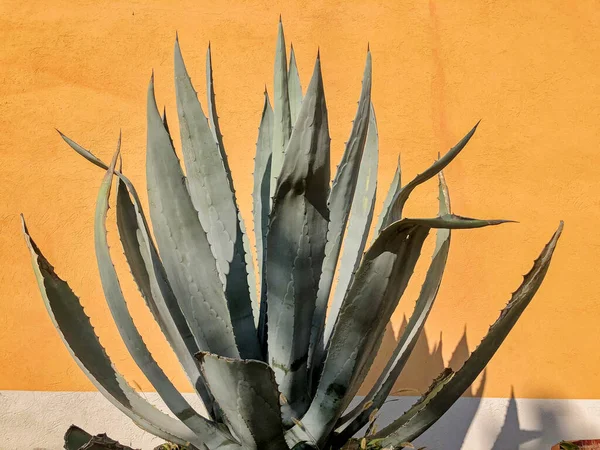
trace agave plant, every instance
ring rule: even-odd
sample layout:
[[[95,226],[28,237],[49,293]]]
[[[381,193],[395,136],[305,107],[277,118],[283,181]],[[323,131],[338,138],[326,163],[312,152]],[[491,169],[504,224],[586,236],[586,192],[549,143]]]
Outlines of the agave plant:
[[[142,429],[173,443],[200,449],[280,449],[301,448],[338,449],[346,445],[373,448],[402,447],[420,435],[447,411],[485,367],[533,297],[544,278],[561,231],[560,226],[485,337],[459,371],[445,370],[413,407],[379,432],[370,427],[366,438],[352,439],[377,415],[409,357],[436,298],[447,259],[452,229],[468,229],[500,224],[503,220],[479,220],[453,215],[442,170],[459,154],[476,131],[476,125],[461,141],[410,182],[402,186],[398,167],[366,252],[374,212],[378,155],[378,136],[371,96],[371,54],[367,54],[358,108],[338,171],[330,184],[330,142],[327,113],[319,55],[306,93],[302,91],[293,49],[288,63],[283,32],[280,22],[275,61],[273,109],[266,92],[255,157],[253,208],[257,261],[256,270],[237,201],[216,112],[210,46],[206,58],[207,120],[184,64],[178,40],[175,44],[175,84],[185,175],[175,152],[165,114],[159,114],[151,78],[147,100],[147,183],[152,236],[136,188],[117,165],[120,143],[110,165],[62,134],[72,149],[106,171],[97,197],[94,232],[97,261],[104,293],[116,326],[129,351],[172,414],[164,414],[141,397],[116,370],[99,341],[76,295],[56,273],[22,224],[37,279],[48,313],[74,359],[102,394]],[[124,252],[139,290],[207,410],[204,416],[194,409],[170,381],[149,351],[133,321],[112,262],[106,235],[107,208],[114,178],[116,182],[116,220]],[[357,406],[349,407],[370,368],[381,343],[385,327],[403,294],[430,230],[437,229],[437,241],[427,275],[408,325],[376,383]],[[439,175],[439,216],[431,218],[403,218],[403,207],[413,189]]]

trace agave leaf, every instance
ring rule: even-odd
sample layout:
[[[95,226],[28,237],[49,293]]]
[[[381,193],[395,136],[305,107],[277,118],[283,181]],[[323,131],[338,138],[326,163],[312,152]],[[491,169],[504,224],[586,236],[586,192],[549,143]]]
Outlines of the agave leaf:
[[[475,228],[498,224],[504,221],[470,219],[452,215],[428,219],[406,219],[396,222],[384,230],[366,253],[344,300],[336,322],[315,396],[310,407],[302,419],[305,430],[294,426],[287,435],[289,444],[307,440],[307,432],[322,444],[358,389],[365,375],[364,367],[368,367],[378,350],[387,324],[412,274],[426,236],[431,228]]]
[[[168,282],[164,268],[153,243],[137,191],[131,181],[120,171],[114,170],[119,179],[117,187],[117,223],[124,252],[136,284],[147,305],[175,353],[191,383],[199,394],[209,413],[215,412],[212,398],[201,378],[199,370],[193,356],[199,349]],[[62,138],[78,153],[101,168],[107,170],[108,166],[88,150],[66,136],[59,132]],[[166,114],[163,114],[163,123],[166,123]]]
[[[231,192],[234,192],[233,181],[228,161],[227,155],[224,148],[222,136],[219,124],[215,101],[215,95],[213,78],[212,63],[211,47],[209,42],[206,57],[206,72],[207,92],[208,116],[210,124],[210,130],[212,133],[214,140],[218,146],[220,156],[225,170],[225,174],[229,183]]]
[[[271,169],[271,179],[270,186],[271,196],[274,196],[283,164],[285,151],[291,134],[292,126],[288,85],[287,59],[285,41],[282,22],[280,18],[278,30],[274,71],[273,138]]]
[[[464,148],[474,134],[479,124],[479,121],[461,140],[442,157],[437,159],[432,165],[399,190],[394,197],[391,206],[383,220],[383,226],[385,227],[396,221],[401,219],[404,206],[413,190],[418,186],[433,177],[446,167]]]
[[[290,411],[284,410],[284,419],[288,425],[290,417],[301,417],[309,402],[308,392],[307,362],[310,331],[324,252],[329,214],[326,200],[329,187],[329,137],[327,113],[319,58],[317,58],[312,78],[288,146],[273,203],[267,239],[267,295],[269,320],[268,333],[269,364],[273,367],[281,393],[288,399]]]
[[[66,450],[135,450],[132,448],[121,444],[110,438],[105,434],[101,434],[94,436],[91,435],[82,429],[73,425],[71,425],[65,434],[64,439],[65,443],[63,448]]]
[[[339,312],[344,296],[361,261],[372,222],[377,186],[378,156],[378,137],[375,113],[371,103],[371,108],[367,138],[358,176],[354,198],[352,204],[344,246],[344,250],[339,263],[340,267],[338,280],[328,314],[329,319],[326,323],[324,338],[324,347],[329,341],[335,320]]]
[[[243,237],[239,220],[239,213],[233,192],[233,185],[227,162],[223,158],[224,153],[215,108],[212,82],[209,81],[210,114],[214,127],[210,128],[186,69],[177,39],[175,46],[175,73],[176,93],[183,155],[186,168],[189,194],[202,226],[206,233],[219,275],[225,289],[231,321],[240,355],[247,358],[261,358],[254,322],[246,264],[246,254],[244,250]],[[209,53],[207,60],[207,78],[212,79]]]
[[[147,183],[151,217],[158,247],[169,281],[198,345],[201,350],[208,350],[225,356],[239,357],[228,309],[223,289],[206,235],[199,221],[184,182],[185,178],[169,137],[163,125],[157,109],[154,94],[153,80],[151,80],[148,91]]]
[[[383,223],[386,216],[388,216],[393,200],[396,195],[401,188],[401,172],[400,157],[398,157],[397,165],[396,170],[389,188],[383,203],[382,209],[378,217],[378,220],[374,230],[372,241],[374,241],[383,229]]]
[[[135,194],[133,203],[125,181],[119,177],[117,188],[117,224],[125,255],[139,290],[181,364],[188,378],[200,396],[210,415],[216,413],[212,398],[203,381],[193,355],[197,353],[199,349],[168,282],[166,274],[150,236],[143,213]]]
[[[64,448],[67,450],[78,450],[85,445],[91,440],[93,436],[82,429],[74,425],[71,425],[65,434],[64,439]]]
[[[300,79],[297,66],[293,44],[291,46],[288,74],[288,93],[290,106],[291,122],[292,126],[294,126],[301,107],[303,97]]]
[[[258,329],[259,341],[264,354],[266,355],[267,331],[267,304],[266,297],[267,293],[266,280],[266,262],[265,257],[271,197],[270,190],[272,149],[273,143],[273,111],[271,107],[266,89],[265,88],[263,109],[256,148],[256,152],[254,172],[253,199],[254,230],[255,234],[258,266],[261,283],[261,296]]]
[[[227,437],[212,423],[197,413],[189,404],[175,387],[154,359],[148,349],[134,323],[129,311],[119,283],[118,277],[111,258],[107,238],[106,222],[109,200],[114,169],[120,149],[120,138],[118,147],[112,162],[102,182],[97,199],[94,230],[96,255],[103,289],[110,310],[118,330],[129,352],[144,374],[155,388],[157,392],[174,415],[199,436],[211,449],[228,441]]]
[[[368,423],[372,413],[382,407],[407,361],[419,337],[437,295],[442,279],[449,251],[451,233],[449,229],[438,229],[436,243],[431,263],[412,315],[405,330],[387,364],[380,376],[363,400],[338,421],[338,426],[345,423],[338,432],[335,441],[344,442],[352,437],[364,426]],[[450,214],[450,201],[446,183],[442,172],[439,172],[439,199],[440,203],[439,212],[440,216]]]
[[[513,294],[510,300],[479,345],[460,369],[455,373],[447,370],[440,379],[436,380],[428,392],[408,411],[402,416],[376,434],[375,438],[382,438],[382,446],[396,445],[400,442],[412,440],[421,434],[446,412],[473,382],[495,353],[515,324],[539,288],[548,270],[553,253],[563,228],[562,221],[559,227],[541,253],[521,285]]]
[[[223,358],[213,354],[201,353],[198,357],[203,372],[212,392],[224,413],[232,430],[242,443],[244,449],[277,450],[288,450],[283,433],[283,428],[278,400],[279,394],[273,372],[269,366],[263,362],[252,360],[239,360]]]
[[[246,342],[245,333],[255,333],[259,317],[254,263],[244,222],[238,207],[234,194],[233,199],[237,214],[237,225],[236,234],[237,238],[234,249],[234,256],[227,279],[227,290],[226,295],[230,304],[230,309],[239,310],[241,320],[232,319],[236,334],[241,336],[238,340],[242,339]],[[216,109],[212,67],[211,49],[210,44],[207,51],[206,64],[207,92],[209,119],[212,133],[218,145],[221,157],[229,183],[231,192],[235,193],[232,176],[224,146]],[[252,313],[255,324],[254,328],[250,328],[244,315],[248,313],[246,303],[235,299],[245,299],[244,290],[249,291]],[[256,339],[249,338],[252,344],[249,348],[250,353],[246,352],[246,343],[240,348],[243,357],[260,357],[261,355],[256,353]],[[247,285],[242,281],[245,274],[247,278]],[[245,327],[247,331],[241,331]]]
[[[323,333],[329,297],[336,267],[353,199],[367,135],[369,121],[371,98],[371,55],[368,51],[362,84],[362,89],[357,111],[349,138],[340,164],[333,182],[328,202],[330,211],[330,223],[327,234],[327,243],[325,251],[325,258],[317,296],[316,305],[311,334],[311,351],[309,355],[309,366],[313,365],[313,359],[321,355],[321,346],[323,346]]]
[[[98,339],[88,317],[85,313],[78,298],[72,291],[66,282],[59,278],[52,266],[43,255],[29,234],[24,220],[22,217],[22,228],[31,256],[34,271],[43,300],[53,323],[74,360],[98,390],[114,405],[137,424],[140,428],[164,439],[181,444],[189,442],[201,447],[202,442],[192,431],[179,421],[161,412],[139,395],[116,370]]]

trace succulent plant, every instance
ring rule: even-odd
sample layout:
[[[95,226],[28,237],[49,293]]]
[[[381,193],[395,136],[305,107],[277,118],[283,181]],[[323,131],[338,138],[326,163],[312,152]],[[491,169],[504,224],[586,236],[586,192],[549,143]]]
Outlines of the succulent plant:
[[[477,220],[452,214],[447,186],[442,171],[462,150],[476,131],[476,125],[461,141],[410,182],[402,186],[398,168],[366,251],[374,213],[378,157],[378,135],[371,95],[371,54],[367,54],[358,108],[341,162],[330,184],[330,142],[327,111],[319,55],[306,93],[301,88],[293,50],[288,64],[283,30],[280,22],[275,61],[273,108],[266,92],[255,157],[253,208],[257,261],[256,269],[236,199],[215,105],[210,46],[206,57],[207,120],[184,64],[178,40],[175,45],[175,77],[178,115],[185,175],[174,149],[166,116],[158,111],[151,78],[147,100],[147,183],[152,236],[136,188],[117,165],[120,143],[110,165],[67,137],[60,135],[76,152],[106,171],[97,199],[94,230],[97,261],[104,293],[117,328],[131,355],[173,415],[164,414],[139,395],[116,370],[97,337],[78,299],[33,242],[23,220],[23,228],[42,296],[50,316],[73,358],[101,393],[142,429],[173,443],[200,449],[239,449],[341,448],[348,443],[357,448],[403,447],[426,430],[449,409],[485,367],[533,297],[544,278],[561,231],[560,226],[485,337],[459,371],[445,370],[414,406],[386,427],[376,432],[371,424],[407,361],[436,298],[448,256],[451,230],[477,228],[500,224],[503,220]],[[124,252],[137,286],[206,409],[205,417],[195,410],[175,387],[148,350],[131,317],[108,246],[106,234],[107,211],[114,178],[116,182],[116,220]],[[438,230],[434,253],[412,316],[385,369],[360,404],[349,407],[372,364],[388,322],[404,292],[430,230]],[[403,218],[403,207],[413,189],[437,175],[439,179],[439,216],[431,218]],[[350,439],[370,422],[366,438]],[[340,277],[332,293],[336,272]]]

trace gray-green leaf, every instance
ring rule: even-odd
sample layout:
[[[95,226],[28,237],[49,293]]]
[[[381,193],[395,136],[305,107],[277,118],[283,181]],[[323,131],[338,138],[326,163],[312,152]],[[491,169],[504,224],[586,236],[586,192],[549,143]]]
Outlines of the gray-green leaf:
[[[273,140],[273,112],[265,89],[263,110],[259,130],[258,139],[256,145],[256,151],[254,171],[253,200],[254,229],[256,241],[256,247],[259,273],[261,285],[260,316],[258,326],[259,341],[264,354],[266,355],[267,337],[267,303],[266,298],[267,294],[266,279],[266,247],[271,198],[270,188],[271,176],[271,164]]]
[[[317,296],[315,311],[311,333],[310,357],[309,366],[313,366],[313,359],[320,357],[323,344],[323,332],[325,325],[327,307],[332,284],[355,190],[368,130],[371,99],[371,55],[368,51],[362,84],[362,88],[357,111],[349,138],[340,164],[333,182],[328,202],[330,211],[330,223],[327,234],[327,243],[325,251],[325,258]]]
[[[557,243],[563,228],[562,221],[559,227],[534,263],[533,267],[525,276],[522,284],[513,294],[510,300],[479,345],[460,369],[455,373],[448,370],[435,382],[427,393],[408,411],[402,416],[376,434],[374,438],[382,438],[382,446],[395,445],[403,441],[410,441],[421,434],[443,415],[473,382],[496,352],[538,290],[547,272]]]
[[[339,263],[338,280],[328,314],[328,319],[326,323],[324,338],[324,347],[329,341],[335,320],[339,312],[343,299],[362,258],[372,221],[377,188],[378,158],[378,137],[375,113],[371,103],[371,108],[367,138],[356,185],[356,192],[353,200],[344,243],[344,250]]]
[[[479,124],[479,121],[461,140],[442,157],[437,160],[428,168],[423,172],[417,176],[397,192],[393,200],[390,208],[383,220],[383,226],[385,227],[389,225],[393,222],[401,219],[404,206],[413,190],[418,186],[433,177],[446,167],[464,148],[474,134]]]
[[[168,134],[165,129],[159,114],[154,96],[154,87],[152,79],[148,88],[147,163],[147,178],[150,212],[157,244],[169,281],[187,321],[200,349],[231,357],[239,357],[226,300],[206,234],[199,221],[186,186],[185,178]]]
[[[288,76],[288,93],[290,106],[291,122],[292,126],[294,126],[300,110],[303,98],[301,84],[297,66],[293,44],[291,46]]]
[[[274,96],[273,111],[274,115],[273,128],[273,140],[271,170],[271,196],[274,196],[281,171],[283,165],[284,155],[291,134],[292,126],[288,85],[288,75],[286,50],[283,26],[280,19],[278,30],[274,71]]]
[[[288,433],[288,443],[306,441],[308,436],[313,436],[321,445],[356,392],[366,374],[365,368],[369,367],[379,348],[387,324],[412,274],[426,236],[431,228],[468,229],[500,224],[504,221],[470,219],[452,215],[428,219],[406,219],[396,222],[384,230],[366,253],[344,300],[335,325],[316,394],[309,409],[302,419],[304,429],[295,426]]]
[[[35,276],[46,307],[53,323],[74,360],[94,385],[107,399],[141,428],[164,439],[181,444],[191,442],[199,446],[203,444],[192,431],[179,421],[161,412],[139,395],[116,370],[98,339],[88,317],[85,313],[78,298],[72,291],[66,282],[59,278],[52,266],[43,255],[29,234],[24,220],[22,217],[22,228],[30,253]]]
[[[348,440],[367,424],[372,413],[381,408],[405,365],[419,337],[437,295],[442,279],[449,251],[451,233],[449,229],[438,229],[435,247],[432,260],[412,315],[395,349],[382,373],[371,389],[360,403],[338,421],[338,425],[343,424],[340,428],[335,440],[341,442]],[[450,199],[443,172],[439,172],[439,216],[450,214]]]
[[[261,358],[254,321],[243,240],[233,189],[233,183],[224,152],[216,112],[210,64],[210,51],[207,57],[207,71],[212,130],[204,113],[185,66],[178,41],[175,42],[175,79],[182,148],[186,169],[189,194],[203,229],[206,233],[221,281],[225,289],[225,295],[238,348],[242,357],[253,358]]]
[[[330,141],[327,115],[319,57],[317,59],[311,81],[287,149],[273,204],[267,240],[267,293],[269,324],[268,329],[268,342],[269,364],[273,367],[280,390],[289,403],[284,410],[285,424],[290,424],[291,417],[301,418],[309,403],[307,384],[307,361],[310,332],[319,280],[323,260],[329,215],[327,204],[329,184]]]
[[[214,396],[221,407],[231,429],[240,440],[244,449],[253,450],[288,450],[284,437],[278,398],[279,394],[273,372],[269,366],[261,361],[249,360],[238,360],[223,358],[212,354],[202,353],[198,355],[202,371]]]
[[[117,150],[102,182],[98,195],[96,208],[94,229],[96,254],[103,290],[113,318],[120,334],[131,356],[154,387],[167,406],[177,418],[198,435],[203,442],[210,448],[216,448],[220,445],[228,442],[227,438],[214,424],[197,413],[183,397],[153,358],[135,325],[131,316],[120,286],[119,280],[111,258],[107,238],[106,221],[110,194],[115,165],[120,148],[120,137]]]

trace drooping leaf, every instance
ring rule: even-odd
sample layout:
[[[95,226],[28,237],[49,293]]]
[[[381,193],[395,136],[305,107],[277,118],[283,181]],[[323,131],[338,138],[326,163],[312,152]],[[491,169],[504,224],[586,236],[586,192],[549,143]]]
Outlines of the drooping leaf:
[[[310,354],[309,367],[313,365],[313,358],[322,356],[323,336],[328,302],[332,284],[356,186],[360,166],[365,145],[369,121],[371,98],[371,55],[368,51],[362,84],[362,88],[357,111],[352,128],[342,159],[335,176],[328,201],[330,212],[330,223],[327,233],[327,243],[325,251],[325,258],[317,296],[316,305],[311,334]]]
[[[412,274],[426,236],[431,228],[468,229],[500,224],[504,221],[470,219],[452,215],[428,219],[406,219],[396,222],[384,230],[366,253],[344,300],[336,322],[315,396],[307,412],[302,419],[305,430],[295,427],[288,432],[288,443],[307,441],[307,435],[313,436],[321,445],[334,427],[336,422],[356,393],[366,374],[364,368],[369,366],[378,350],[387,324]]]
[[[353,200],[344,243],[344,250],[339,263],[339,275],[338,280],[328,314],[329,318],[326,323],[324,338],[324,348],[329,341],[335,320],[339,312],[344,296],[361,261],[372,222],[377,186],[378,158],[378,137],[375,113],[371,103],[371,108],[367,138],[358,176],[355,195]]]
[[[436,380],[428,392],[406,413],[376,434],[375,438],[382,438],[382,446],[395,445],[400,442],[413,439],[421,434],[426,430],[445,413],[473,382],[496,352],[538,290],[547,272],[558,240],[562,232],[563,226],[562,221],[559,227],[534,263],[533,267],[525,277],[522,284],[513,294],[510,300],[479,345],[459,370],[455,373],[449,370]]]
[[[200,349],[231,357],[239,357],[226,300],[213,256],[205,233],[200,223],[187,190],[183,173],[169,137],[163,125],[157,109],[154,94],[153,80],[151,80],[148,91],[147,183],[151,218],[158,248],[170,283],[190,328]]]
[[[110,438],[105,434],[101,434],[93,436],[78,427],[71,425],[67,431],[64,437],[65,442],[64,447],[65,450],[134,450],[133,448],[123,445],[116,441]]]
[[[274,196],[283,164],[285,151],[291,135],[292,126],[288,85],[288,75],[286,50],[283,26],[280,19],[278,30],[274,71],[273,129],[273,140],[271,166],[271,177],[270,188],[271,196]]]
[[[394,174],[393,178],[383,203],[382,209],[378,217],[378,220],[374,230],[372,242],[376,239],[384,227],[383,222],[386,216],[388,216],[393,200],[396,195],[401,188],[401,172],[400,155],[398,158],[396,170]]]
[[[93,436],[82,429],[74,425],[71,425],[65,434],[64,439],[65,442],[64,445],[65,450],[78,450],[90,441]]]
[[[291,124],[294,126],[301,107],[303,97],[300,79],[297,66],[293,44],[291,46],[288,74],[288,93],[290,106]]]
[[[113,318],[119,332],[131,356],[154,387],[167,406],[177,418],[198,435],[205,444],[212,448],[227,442],[228,438],[212,423],[197,413],[175,387],[154,359],[143,340],[133,321],[119,283],[118,276],[113,264],[108,244],[106,222],[110,194],[115,165],[120,149],[120,137],[119,144],[110,166],[102,182],[98,195],[96,207],[94,230],[96,256],[103,290]]]
[[[273,140],[273,111],[271,107],[266,89],[263,109],[256,146],[256,151],[254,171],[253,200],[254,229],[256,241],[256,247],[259,273],[261,284],[260,316],[258,326],[259,341],[264,354],[266,355],[267,345],[267,304],[266,297],[267,293],[266,280],[266,262],[265,257],[266,253],[267,235],[271,198],[270,188],[271,176],[271,163]]]
[[[187,174],[187,183],[190,197],[203,229],[206,233],[221,281],[225,289],[227,302],[237,346],[242,357],[251,358],[261,358],[252,309],[253,305],[250,295],[242,231],[238,218],[238,210],[232,188],[233,184],[227,163],[223,158],[224,151],[216,114],[212,83],[208,82],[209,90],[211,120],[215,128],[211,130],[186,69],[177,39],[175,46],[175,75],[176,93],[182,148]],[[209,53],[207,60],[208,78],[212,76]]]
[[[349,412],[338,421],[338,426],[343,424],[338,431],[336,441],[343,442],[355,435],[361,428],[367,424],[372,413],[382,407],[404,367],[422,331],[423,327],[435,300],[441,283],[448,255],[451,235],[450,230],[440,228],[437,232],[437,238],[432,260],[412,315],[386,366],[377,380],[365,397]],[[443,216],[450,213],[450,201],[447,187],[442,171],[439,175],[439,215]]]
[[[267,293],[269,324],[268,329],[268,345],[269,363],[274,370],[281,393],[288,399],[290,411],[284,408],[284,419],[287,425],[292,417],[301,417],[309,402],[307,386],[307,362],[310,331],[324,252],[329,214],[327,206],[327,195],[329,187],[329,137],[327,113],[319,58],[317,58],[312,78],[288,146],[273,203],[267,239]]]
[[[464,148],[474,134],[479,124],[479,121],[461,140],[442,157],[437,159],[432,165],[423,172],[417,176],[397,192],[387,213],[383,220],[383,226],[386,227],[396,221],[401,219],[404,206],[413,190],[418,186],[433,177],[446,167]]]
[[[41,294],[51,319],[60,336],[74,360],[96,388],[115,406],[137,424],[140,428],[164,439],[181,444],[191,442],[199,446],[203,444],[198,437],[181,422],[161,412],[139,395],[116,370],[98,339],[88,317],[85,313],[78,298],[72,291],[66,282],[59,278],[52,266],[42,254],[28,232],[24,219],[22,219],[23,232],[30,252],[34,271]]]
[[[170,286],[163,266],[151,237],[148,226],[137,191],[131,181],[120,171],[114,171],[119,179],[117,191],[117,223],[120,237],[125,255],[135,281],[147,305],[175,353],[191,383],[199,394],[210,415],[214,412],[213,400],[201,378],[200,372],[193,357],[199,349]],[[59,132],[67,144],[78,153],[99,167],[107,171],[108,165],[77,143]],[[163,114],[163,123],[166,123],[166,114]]]
[[[265,362],[250,360],[239,360],[223,358],[213,354],[202,353],[198,355],[202,370],[213,394],[221,407],[231,429],[240,440],[244,449],[253,450],[288,450],[283,433],[283,428],[278,400],[279,394],[273,371]]]

